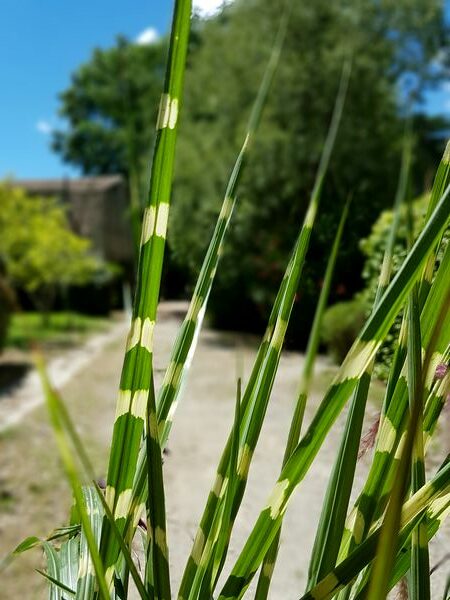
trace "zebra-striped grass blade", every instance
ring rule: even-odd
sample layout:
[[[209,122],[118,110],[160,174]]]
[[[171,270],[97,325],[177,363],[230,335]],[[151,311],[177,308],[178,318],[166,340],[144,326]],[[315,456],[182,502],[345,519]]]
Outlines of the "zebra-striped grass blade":
[[[307,589],[314,586],[320,579],[334,567],[338,555],[354,478],[367,399],[371,381],[371,366],[360,377],[353,395],[336,460],[334,464],[328,484],[317,531],[311,559]]]
[[[209,536],[206,541],[203,553],[207,560],[200,561],[188,594],[187,600],[199,598],[207,598],[211,597],[223,564],[228,546],[230,533],[232,525],[232,513],[234,494],[238,479],[239,432],[240,428],[241,388],[241,379],[238,383],[233,426],[231,437],[231,445],[229,461],[227,472],[227,485],[224,491],[224,499],[219,510],[215,513]]]
[[[60,576],[63,583],[69,590],[76,590],[77,586],[78,574],[79,544],[79,537],[69,537],[61,546],[59,550],[60,570]]]
[[[59,562],[60,581],[57,582],[61,589],[70,590],[76,596],[77,600],[91,600],[96,589],[96,579],[91,556],[85,530],[81,526],[80,537],[70,538],[67,542],[63,543],[58,554]],[[103,494],[98,485],[94,481],[94,487],[83,486],[82,491],[87,514],[96,544],[100,543],[103,516],[106,515],[111,525],[114,534],[120,545],[123,557],[130,572],[141,598],[145,600],[150,600],[124,539],[119,532]],[[79,449],[83,447],[75,428],[62,401],[58,400],[58,410],[61,417],[61,421],[68,437],[72,443],[88,476],[92,475],[92,468],[86,457],[84,450],[80,453]],[[72,524],[77,523],[80,518],[78,507],[76,504]],[[48,538],[70,534],[70,528]],[[45,548],[46,542],[42,542]],[[37,538],[37,542],[42,543]],[[76,589],[76,593],[72,591]]]
[[[52,585],[50,586],[48,600],[61,600],[60,573],[60,562],[58,553],[52,545],[47,542],[43,542],[43,547],[46,558],[47,572],[41,572],[43,576],[48,578]],[[72,594],[73,590],[71,590]]]
[[[350,204],[351,197],[349,197],[343,209],[338,227],[328,260],[326,270],[309,337],[304,359],[297,399],[289,432],[283,460],[282,467],[291,455],[299,440],[304,414],[320,340],[320,334],[323,317],[328,300],[331,284],[340,244]],[[277,557],[281,528],[262,563],[255,595],[255,600],[266,600],[274,568]]]
[[[426,484],[425,466],[423,420],[424,416],[424,403],[425,385],[423,381],[422,364],[422,344],[420,324],[419,287],[417,283],[410,294],[408,313],[408,391],[410,411],[413,412],[415,402],[419,402],[416,432],[412,452],[411,479],[411,493],[413,494]],[[427,525],[423,518],[413,529],[411,543],[410,592],[410,600],[430,600],[431,593],[430,588],[430,573]],[[408,206],[408,232],[411,243],[413,234],[411,205]]]
[[[368,600],[383,600],[387,593],[389,580],[395,556],[396,538],[399,527],[403,499],[406,493],[410,474],[410,463],[413,456],[414,446],[421,456],[415,457],[413,468],[412,482],[418,493],[426,487],[423,460],[423,432],[421,427],[423,412],[423,399],[426,386],[426,378],[440,334],[440,326],[450,307],[450,287],[448,287],[438,311],[429,339],[425,344],[421,337],[418,294],[415,285],[411,293],[409,317],[410,332],[408,338],[408,389],[410,401],[410,416],[404,444],[401,451],[401,456],[395,472],[395,479],[384,519],[368,592]],[[418,523],[419,536],[415,545],[416,528],[413,535],[412,562],[411,566],[415,596],[420,592],[423,598],[429,597],[429,573],[427,539],[426,531]],[[422,367],[422,348],[426,349]]]
[[[342,544],[339,561],[343,560],[364,537],[373,520],[384,508],[389,495],[393,479],[392,474],[399,459],[397,450],[400,446],[400,441],[404,436],[407,411],[407,395],[406,382],[403,380],[402,393],[393,397],[392,407],[397,406],[397,411],[390,410],[387,414],[385,423],[380,427],[378,444],[375,454],[373,464],[377,466],[371,470],[370,485],[366,485],[362,494],[358,500],[348,520],[349,524],[353,525],[351,529],[351,540],[347,537]],[[432,399],[433,403],[430,408],[425,410],[425,423],[428,419],[430,429],[435,425],[446,398],[448,378],[441,381],[436,381],[433,386],[431,394],[427,402],[427,406]],[[379,498],[378,504],[368,502],[371,498]],[[377,495],[375,489],[378,484]],[[367,512],[370,507],[372,512]],[[445,352],[444,357],[449,356]]]
[[[122,554],[135,584],[138,592],[142,600],[150,600],[154,597],[154,593],[149,593],[145,587],[144,583],[138,572],[129,549],[122,534],[120,532],[117,527],[112,513],[105,499],[102,491],[96,483],[95,488],[97,496],[101,503],[105,515],[109,522],[110,522],[111,528],[120,546]]]
[[[256,133],[266,100],[276,71],[287,29],[292,2],[290,0],[286,5],[269,61],[265,70],[251,113],[244,141],[233,168],[227,186],[222,206],[192,297],[187,314],[179,331],[157,399],[157,413],[160,444],[163,449],[168,438],[183,385],[195,351],[209,296],[211,291],[224,242],[234,210],[238,185],[252,141]],[[146,481],[146,450],[144,445],[141,449],[133,492],[133,501],[129,511],[133,515],[145,500],[147,492]],[[127,531],[133,519],[131,515],[127,520],[125,531]]]
[[[355,389],[344,429],[340,446],[327,488],[311,557],[308,577],[307,590],[335,566],[345,524],[358,456],[361,434],[374,363],[373,360],[360,378]],[[374,308],[377,306],[390,281],[394,246],[400,219],[401,209],[405,200],[411,157],[411,141],[408,132],[405,136],[399,180],[394,203],[394,216],[389,233],[374,301]]]
[[[47,580],[50,585],[50,590],[49,596],[50,600],[54,599],[61,600],[65,600],[66,596],[69,598],[75,598],[76,592],[71,588],[67,586],[63,583],[57,579],[53,577],[47,572],[43,571],[39,569],[36,569],[36,572],[43,576]],[[62,592],[64,592],[64,596],[62,596]],[[46,555],[48,561],[48,555]],[[62,547],[60,551],[62,551]]]
[[[395,371],[396,381],[391,372],[382,411],[374,456],[366,482],[349,517],[339,556],[341,561],[366,534],[374,518],[383,511],[388,497],[393,478],[392,474],[398,459],[396,451],[405,429],[408,406],[407,395],[407,369],[396,363],[403,363],[406,356],[407,327],[405,316],[394,361],[393,372]],[[436,423],[445,400],[442,384],[434,385],[431,397],[430,389],[435,368],[439,362],[445,360],[445,353],[450,334],[450,318],[447,314],[440,326],[440,336],[437,342],[432,364],[432,371],[426,381],[426,393],[429,397],[425,408],[424,425],[428,438]],[[428,344],[442,300],[445,296],[450,278],[450,249],[447,248],[428,295],[421,317],[421,331],[424,345]]]
[[[277,369],[286,330],[298,286],[313,225],[317,213],[321,190],[342,115],[351,69],[351,62],[346,62],[343,68],[338,92],[331,122],[318,170],[315,184],[307,212],[273,308],[265,334],[257,355],[253,369],[242,400],[241,417],[240,450],[238,463],[238,481],[235,493],[232,518],[234,522],[246,485],[249,467],[262,425],[268,401]],[[225,447],[217,472],[215,483],[209,495],[207,502],[184,573],[179,593],[179,598],[187,598],[198,569],[209,562],[210,556],[204,553],[205,546],[211,551],[212,545],[210,537],[212,524],[218,511],[222,510],[225,487],[228,483],[226,473],[229,462],[231,436]]]
[[[87,538],[85,531],[82,526],[80,534],[79,553],[78,579],[76,589],[76,596],[77,600],[92,600],[96,587],[96,580]],[[104,513],[100,502],[94,489],[89,486],[83,486],[83,495],[90,524],[97,547],[100,542],[102,522]],[[77,522],[80,517],[77,515]]]
[[[448,460],[434,477],[404,504],[401,516],[401,528],[398,538],[398,548],[402,547],[410,537],[413,528],[425,515],[431,519],[442,510],[443,504],[447,509],[450,504],[448,496],[450,492],[450,463]],[[352,553],[341,562],[314,587],[302,596],[300,600],[327,600],[333,597],[357,576],[375,557],[381,530],[381,523],[376,523],[364,541],[354,549]]]
[[[232,515],[234,494],[238,479],[239,435],[240,426],[241,392],[241,379],[238,380],[234,422],[233,427],[228,477],[228,485],[225,494],[224,507],[219,534],[214,553],[214,559],[213,574],[214,588],[224,562],[227,551],[232,524]]]
[[[429,218],[448,184],[450,180],[450,141],[448,141],[442,158],[438,167],[436,175],[434,180],[426,216],[425,221]],[[436,254],[431,254],[424,268],[424,272],[419,292],[419,300],[422,305],[427,295],[432,280],[433,272],[436,260]]]
[[[130,332],[128,338],[120,384],[107,478],[106,499],[120,531],[123,532],[129,512],[132,498],[132,491],[147,411],[152,380],[153,332],[155,324],[172,184],[178,121],[181,104],[192,7],[191,0],[176,0],[172,25],[166,76],[157,123],[157,130],[151,175],[148,203],[144,213],[134,306]],[[115,566],[120,549],[106,518],[103,523],[101,546],[102,561],[105,566],[108,588],[112,587],[115,574]],[[156,422],[156,413],[149,416]],[[150,406],[150,412],[154,413],[154,406]]]
[[[276,72],[285,38],[293,2],[289,0],[286,4],[270,56],[251,111],[244,140],[229,179],[220,213],[204,260],[195,287],[187,314],[174,345],[168,368],[158,395],[158,420],[161,433],[161,445],[164,446],[169,435],[178,398],[195,350],[199,332],[201,328],[205,311],[224,243],[236,202],[238,185],[242,175],[250,148],[256,134],[265,104]]]
[[[430,505],[423,519],[426,526],[427,540],[430,541],[437,532],[444,521],[450,512],[450,494],[443,495]],[[392,589],[409,570],[411,565],[411,537],[408,537],[398,553],[388,589]],[[370,572],[370,568],[367,568],[358,583],[355,592],[352,596],[355,600],[364,600],[367,596],[367,589]],[[450,459],[450,454],[441,466],[441,470],[445,466]],[[415,530],[412,526],[410,530]]]
[[[374,457],[366,483],[349,518],[348,526],[345,532],[339,556],[340,560],[362,539],[367,532],[374,517],[377,505],[383,510],[383,502],[387,496],[386,492],[380,495],[380,486],[385,485],[389,490],[389,480],[388,473],[395,459],[395,450],[403,430],[402,426],[407,405],[406,393],[406,372],[401,373],[406,359],[407,321],[404,315],[397,346],[394,357],[383,404],[377,441]],[[433,187],[427,212],[428,218],[439,200],[438,193],[442,192],[449,183],[449,144],[448,144],[438,168]],[[436,252],[432,252],[426,262],[420,285],[419,300],[421,307],[425,302],[431,286],[431,281]],[[422,319],[422,333],[429,330],[432,318]],[[424,309],[424,315],[434,316],[436,303],[430,306],[431,310]],[[392,440],[392,448],[391,452],[386,452],[386,440]],[[434,295],[433,301],[443,297]],[[390,404],[393,397],[395,401],[390,410]],[[393,432],[397,434],[393,441]],[[438,291],[441,293],[442,285]]]
[[[400,549],[397,555],[388,589],[392,590],[407,573],[409,571],[411,563],[411,533]],[[434,537],[447,516],[450,509],[450,501],[442,507],[442,502],[440,498],[436,503],[436,511],[433,513],[433,504],[418,523],[425,522],[428,542]],[[370,564],[359,578],[352,595],[352,600],[364,600],[367,596],[367,589],[370,573]]]
[[[158,430],[154,389],[152,377],[146,416],[146,430],[147,434],[145,439],[148,489],[146,504],[147,528],[147,556],[145,582],[147,588],[151,589],[156,599],[161,600],[170,600],[171,596],[169,568],[169,555],[166,530],[165,496],[162,466],[162,456]]]
[[[216,513],[222,510],[219,500],[223,497],[228,483],[227,472],[230,457],[231,443],[231,435],[230,435],[219,463],[214,484],[209,494],[204,512],[195,538],[193,547],[184,572],[179,593],[180,598],[186,597],[189,593],[196,572],[202,558],[202,554],[214,522]],[[277,329],[276,325],[280,317],[282,304],[292,272],[295,258],[299,251],[299,240],[296,244],[271,312],[265,334],[257,354],[253,368],[242,399],[241,413],[241,421],[245,419],[247,423],[251,417],[251,407],[250,402],[254,390],[258,382],[258,378],[263,366],[264,360],[274,333]],[[248,453],[244,454],[241,453],[246,461],[249,457]]]
[[[426,260],[445,229],[450,219],[450,189],[448,187],[406,259],[364,327],[345,359],[317,412],[308,430],[284,468],[265,508],[261,513],[221,593],[221,600],[240,595],[247,586],[258,568],[280,525],[290,497],[297,484],[302,480],[325,438],[358,380],[371,362],[418,277]]]
[[[422,377],[422,360],[421,356],[422,344],[420,332],[420,319],[417,290],[415,285],[411,292],[409,309],[408,356],[408,388],[410,403],[410,414],[405,442],[401,452],[401,456],[395,472],[395,479],[389,499],[389,503],[383,522],[374,565],[368,591],[368,600],[384,600],[388,592],[390,577],[397,549],[397,538],[400,527],[401,512],[408,485],[410,474],[410,466],[414,448],[418,448],[418,438],[423,435],[421,426],[422,420],[424,384]]]
[[[439,417],[447,399],[446,393],[449,387],[450,372],[447,372],[441,379],[440,375],[437,379],[435,370],[435,378],[430,390],[426,403],[424,415],[424,421],[423,425],[424,439],[425,446],[427,446],[436,429]],[[442,356],[442,364],[446,365],[450,363],[450,345],[448,345]]]

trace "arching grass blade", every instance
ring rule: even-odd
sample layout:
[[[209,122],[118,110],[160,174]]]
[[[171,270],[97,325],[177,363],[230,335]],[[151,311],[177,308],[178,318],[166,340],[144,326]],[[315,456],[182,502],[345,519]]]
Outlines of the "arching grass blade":
[[[143,220],[136,289],[131,326],[126,348],[120,384],[107,478],[106,499],[113,513],[119,530],[123,533],[130,510],[139,451],[143,436],[153,372],[153,332],[155,324],[171,194],[176,142],[182,97],[191,15],[191,0],[176,0],[174,11],[164,89],[161,99],[151,174],[149,196]],[[120,549],[111,531],[109,521],[104,519],[100,549],[109,589],[113,583],[115,567]],[[149,406],[150,413],[154,413],[154,406]],[[156,414],[149,415],[156,423]]]
[[[337,231],[329,257],[322,287],[312,325],[305,354],[304,363],[301,375],[297,400],[289,432],[283,460],[283,466],[291,455],[299,440],[304,414],[320,340],[320,333],[323,317],[327,303],[340,243],[350,204],[350,196],[343,209]],[[255,595],[255,600],[263,600],[267,597],[271,580],[277,557],[281,530],[279,531],[262,563]]]

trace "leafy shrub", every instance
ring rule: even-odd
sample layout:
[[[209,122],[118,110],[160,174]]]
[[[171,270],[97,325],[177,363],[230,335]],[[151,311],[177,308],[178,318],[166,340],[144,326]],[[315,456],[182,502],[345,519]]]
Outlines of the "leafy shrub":
[[[58,290],[63,290],[72,285],[83,285],[96,280],[109,277],[109,268],[98,258],[93,255],[90,241],[75,234],[70,228],[65,208],[57,200],[50,198],[29,196],[23,190],[4,183],[0,188],[0,201],[2,208],[0,216],[0,262],[9,280],[17,287],[26,291],[37,308],[44,314],[50,310]]]
[[[382,212],[374,224],[369,236],[360,242],[360,247],[365,257],[365,261],[362,276],[365,282],[365,288],[360,296],[366,312],[370,309],[374,300],[385,249],[389,233],[394,217],[393,210],[387,210]],[[395,321],[378,354],[378,359],[375,369],[375,374],[380,378],[386,381],[399,333],[401,322],[401,314]],[[407,206],[402,209],[392,260],[392,275],[396,275],[407,255],[407,235],[406,214]],[[430,199],[430,194],[425,194],[411,203],[414,240],[418,236],[423,226],[426,212]],[[450,230],[447,229],[436,257],[435,272],[439,265],[450,238]]]
[[[362,276],[365,282],[364,301],[370,306],[374,299],[388,236],[394,217],[393,210],[385,210],[379,216],[373,225],[370,233],[368,237],[360,241],[360,247],[365,257],[364,266]],[[402,210],[402,217],[399,224],[396,242],[394,248],[392,265],[393,273],[397,272],[407,254],[407,245],[406,206]],[[419,198],[412,203],[412,210],[414,233],[415,238],[420,232],[430,198],[428,194]]]
[[[365,321],[366,312],[364,303],[359,299],[354,299],[349,301],[337,303],[327,309],[324,315],[321,333],[321,338],[328,351],[335,361],[339,363],[344,359],[362,327]]]

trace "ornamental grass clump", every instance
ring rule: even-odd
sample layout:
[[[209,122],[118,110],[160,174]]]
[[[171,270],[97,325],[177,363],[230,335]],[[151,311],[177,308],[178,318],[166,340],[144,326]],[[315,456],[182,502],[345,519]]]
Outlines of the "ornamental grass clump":
[[[428,478],[424,469],[425,454],[449,391],[450,375],[441,368],[450,361],[450,245],[446,249],[435,272],[434,263],[450,219],[450,153],[447,149],[437,171],[424,225],[392,280],[390,270],[398,220],[394,218],[373,308],[327,390],[307,429],[302,426],[318,347],[320,327],[349,204],[343,207],[310,337],[280,473],[244,545],[230,569],[225,569],[231,532],[235,526],[270,397],[316,218],[320,213],[320,196],[337,138],[351,74],[351,53],[344,63],[332,116],[309,205],[290,257],[248,380],[238,381],[232,427],[219,463],[177,591],[172,589],[166,525],[163,454],[196,345],[221,252],[234,211],[239,209],[237,198],[238,185],[278,63],[289,18],[290,1],[283,14],[271,57],[258,93],[240,153],[233,168],[220,213],[187,314],[174,345],[160,390],[155,390],[153,368],[153,339],[165,242],[191,13],[190,0],[176,0],[165,86],[161,101],[148,203],[143,220],[135,301],[123,366],[105,491],[93,482],[93,468],[60,397],[48,381],[44,366],[40,363],[52,424],[75,501],[68,527],[56,531],[51,540],[27,539],[15,554],[41,543],[46,556],[50,598],[131,599],[131,580],[140,598],[167,600],[240,599],[255,579],[255,599],[267,599],[277,558],[283,520],[293,494],[305,478],[331,428],[347,404],[349,409],[320,517],[305,590],[292,589],[291,597],[305,599],[383,598],[407,574],[411,598],[430,598],[428,545],[450,509],[450,460],[444,458],[439,469]],[[402,315],[402,324],[384,396],[369,472],[362,491],[353,504],[350,500],[362,433],[362,422],[377,353],[398,315]],[[412,147],[406,133],[395,210],[398,215],[405,200]],[[135,562],[131,545],[137,539],[143,546],[144,562]]]

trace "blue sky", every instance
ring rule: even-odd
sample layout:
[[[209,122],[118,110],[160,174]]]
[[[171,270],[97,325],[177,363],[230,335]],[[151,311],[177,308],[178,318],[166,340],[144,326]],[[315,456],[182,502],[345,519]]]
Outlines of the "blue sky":
[[[172,6],[171,0],[79,0],[72,2],[61,0],[2,0],[0,28],[0,70],[2,82],[0,97],[0,177],[11,175],[18,177],[48,177],[74,174],[50,150],[48,129],[57,124],[57,94],[68,86],[71,74],[81,62],[86,61],[95,46],[108,46],[113,43],[117,34],[122,33],[133,40],[150,26],[160,32],[166,31],[170,22]]]
[[[113,44],[116,36],[120,33],[132,40],[151,41],[153,36],[167,31],[171,16],[173,0],[79,0],[72,2],[61,0],[1,0],[0,38],[0,69],[2,84],[0,95],[0,177],[13,176],[18,178],[74,176],[78,173],[60,161],[49,148],[50,130],[57,124],[58,93],[68,86],[71,74],[79,64],[87,60],[95,46],[107,47]],[[428,107],[431,112],[450,112],[450,86],[444,86],[441,90],[428,96]],[[199,8],[206,13],[213,10],[220,0],[195,0]]]

